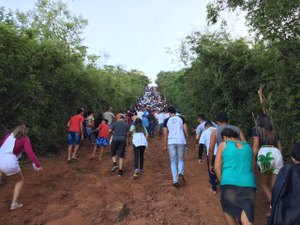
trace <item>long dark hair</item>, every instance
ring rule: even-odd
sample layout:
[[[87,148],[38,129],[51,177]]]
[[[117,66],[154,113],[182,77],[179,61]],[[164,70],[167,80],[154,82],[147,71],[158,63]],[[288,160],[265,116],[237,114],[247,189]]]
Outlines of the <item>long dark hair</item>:
[[[278,139],[278,135],[275,129],[274,129],[270,119],[269,116],[263,113],[262,113],[258,115],[256,120],[257,126],[258,131],[261,137],[261,138],[265,140],[266,144],[277,144],[279,137]]]
[[[145,135],[144,125],[143,127],[142,120],[140,118],[136,118],[135,123],[134,121],[135,127],[135,132],[138,133],[143,132]]]

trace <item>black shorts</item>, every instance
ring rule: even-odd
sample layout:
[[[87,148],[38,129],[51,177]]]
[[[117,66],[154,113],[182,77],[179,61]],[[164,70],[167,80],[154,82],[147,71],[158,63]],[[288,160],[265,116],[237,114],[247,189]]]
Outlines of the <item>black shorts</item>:
[[[245,211],[249,221],[254,224],[254,211],[256,192],[256,188],[250,187],[244,187],[229,185],[222,185],[221,187],[220,185],[221,195],[221,203],[223,211],[228,214],[234,217],[240,221],[241,221],[241,215],[242,211]]]
[[[117,153],[120,158],[125,158],[126,141],[117,140],[113,140],[111,144],[111,155],[112,157],[116,156]]]

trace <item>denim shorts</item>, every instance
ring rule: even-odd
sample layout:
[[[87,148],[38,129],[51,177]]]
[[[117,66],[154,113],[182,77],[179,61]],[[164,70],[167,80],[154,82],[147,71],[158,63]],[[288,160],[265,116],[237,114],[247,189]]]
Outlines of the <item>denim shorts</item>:
[[[75,143],[77,145],[81,144],[80,143],[80,139],[81,137],[80,133],[70,131],[68,134],[68,143],[69,145],[73,145]]]
[[[96,140],[96,142],[97,146],[106,147],[108,144],[108,139],[107,139],[103,137],[98,137]]]

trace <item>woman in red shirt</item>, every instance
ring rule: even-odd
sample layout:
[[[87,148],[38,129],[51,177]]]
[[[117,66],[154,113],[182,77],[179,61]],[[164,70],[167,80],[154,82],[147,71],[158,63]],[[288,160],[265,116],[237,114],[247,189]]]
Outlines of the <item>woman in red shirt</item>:
[[[23,174],[19,165],[18,159],[21,157],[23,149],[24,149],[29,158],[33,163],[34,170],[41,171],[42,169],[41,165],[34,153],[32,149],[30,141],[28,137],[29,127],[26,123],[22,122],[16,127],[12,133],[8,133],[2,140],[0,144],[0,182],[2,177],[2,173],[6,174],[7,176],[18,175],[19,179],[15,185],[13,195],[12,203],[10,209],[13,210],[23,207],[23,204],[19,203],[18,200],[24,181]]]

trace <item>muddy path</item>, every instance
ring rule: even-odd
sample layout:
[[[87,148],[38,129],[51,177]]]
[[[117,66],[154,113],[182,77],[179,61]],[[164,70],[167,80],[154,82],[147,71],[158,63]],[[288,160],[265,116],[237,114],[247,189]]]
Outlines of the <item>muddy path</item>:
[[[206,161],[200,166],[197,160],[197,152],[193,142],[186,158],[185,167],[186,186],[176,189],[171,184],[170,166],[168,153],[163,151],[162,137],[153,137],[149,143],[149,147],[145,153],[144,174],[136,180],[132,179],[134,169],[133,162],[133,153],[132,146],[128,146],[127,149],[124,169],[125,177],[118,177],[116,173],[111,173],[111,161],[109,151],[105,152],[101,162],[88,160],[93,147],[88,146],[82,146],[79,151],[79,162],[66,164],[66,149],[63,155],[46,158],[41,158],[44,170],[41,174],[32,170],[31,162],[20,162],[25,178],[25,184],[20,199],[24,207],[13,212],[9,210],[15,178],[11,177],[5,179],[5,184],[0,187],[0,225],[9,225],[33,224],[38,225],[61,225],[128,224],[132,225],[155,224],[176,224],[225,225],[219,201],[219,194],[214,194],[210,192],[207,172]],[[258,190],[255,219],[257,225],[266,225],[267,202],[262,192]]]

